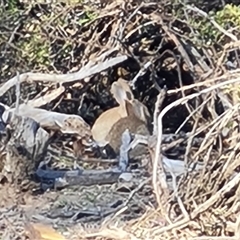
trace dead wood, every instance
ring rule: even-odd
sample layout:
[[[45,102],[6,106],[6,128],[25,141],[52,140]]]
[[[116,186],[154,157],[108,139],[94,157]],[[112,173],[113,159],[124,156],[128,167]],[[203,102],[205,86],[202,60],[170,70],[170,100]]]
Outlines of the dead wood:
[[[19,112],[20,116],[29,118],[33,119],[38,123],[39,123],[42,128],[45,128],[49,130],[61,131],[62,133],[75,134],[81,137],[85,136],[90,135],[90,126],[85,122],[81,116],[73,114],[68,114],[60,113],[49,111],[43,109],[37,108],[32,107],[28,105],[23,104],[19,106]],[[5,122],[8,118],[9,113],[13,113],[15,112],[15,108],[11,108],[13,109],[9,109],[4,112],[2,117]]]
[[[44,158],[46,154],[46,150],[48,146],[49,134],[44,130],[40,126],[37,122],[30,118],[19,116],[15,114],[11,114],[8,119],[6,128],[7,134],[6,146],[4,150],[6,153],[5,158],[3,161],[4,166],[2,171],[2,175],[6,177],[8,182],[21,185],[26,182],[26,180],[30,181],[34,180],[30,178],[32,178],[39,164]]]
[[[109,68],[126,60],[128,56],[121,56],[102,62],[98,63],[90,62],[78,72],[74,73],[64,74],[59,75],[53,74],[30,73],[26,73],[19,75],[20,83],[26,82],[24,81],[32,82],[36,81],[45,82],[51,82],[55,84],[68,84],[73,83],[88,77],[92,75],[103,71]],[[18,78],[19,77],[15,76],[0,87],[0,96],[1,96],[9,90],[9,89],[17,84]]]

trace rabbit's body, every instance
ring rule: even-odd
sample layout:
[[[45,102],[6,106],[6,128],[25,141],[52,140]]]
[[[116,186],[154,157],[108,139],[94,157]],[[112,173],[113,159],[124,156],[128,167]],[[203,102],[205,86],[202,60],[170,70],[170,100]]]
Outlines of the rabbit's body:
[[[100,146],[104,146],[107,144],[106,139],[106,137],[113,126],[114,124],[122,118],[127,116],[127,114],[121,106],[119,106],[110,109],[102,113],[97,119],[94,124],[91,131],[94,139],[98,144]]]
[[[123,132],[127,129],[128,129],[131,134],[138,134],[146,136],[150,136],[150,133],[147,122],[142,120],[136,115],[134,109],[133,111],[134,106],[130,102],[126,101],[126,110],[128,114],[128,116],[121,119],[113,125],[106,138],[106,140],[108,143],[112,148],[116,154],[118,154],[122,143],[121,140]],[[144,148],[144,152],[140,151],[141,146],[130,151],[130,157],[134,157],[137,155],[143,154],[146,150]]]
[[[121,143],[122,143],[121,140],[122,135],[125,130],[128,129],[130,133],[134,134],[138,134],[146,136],[150,136],[150,132],[145,122],[144,122],[137,118],[133,116],[129,116],[121,119],[113,125],[106,138],[106,140],[108,143],[112,148],[116,154],[118,154],[120,149]]]

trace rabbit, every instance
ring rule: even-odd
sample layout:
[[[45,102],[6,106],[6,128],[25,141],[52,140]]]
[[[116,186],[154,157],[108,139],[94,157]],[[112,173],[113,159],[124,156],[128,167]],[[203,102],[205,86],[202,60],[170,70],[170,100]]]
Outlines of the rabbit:
[[[118,153],[121,143],[121,136],[127,127],[131,133],[136,133],[145,135],[149,135],[150,115],[146,106],[138,100],[134,98],[133,94],[126,80],[120,79],[118,81],[113,83],[111,87],[111,92],[116,100],[119,104],[119,106],[108,110],[101,114],[94,124],[92,128],[92,132],[93,138],[97,143],[100,147],[105,146],[108,144],[111,146],[115,153]]]
[[[127,128],[131,134],[138,134],[148,136],[150,136],[150,129],[146,120],[146,116],[145,115],[141,115],[141,112],[144,112],[145,108],[144,109],[145,106],[138,101],[136,101],[130,102],[126,100],[125,107],[126,105],[126,110],[128,114],[128,116],[122,118],[117,122],[114,124],[106,137],[106,140],[116,154],[119,154],[119,152],[121,144],[121,138],[123,133]],[[146,153],[146,149],[140,146],[137,146],[136,148],[130,151],[130,158],[133,158],[142,154]],[[138,112],[137,114],[134,113]]]
[[[134,98],[131,90],[129,86],[125,80],[121,79],[117,80],[119,81],[113,83],[110,90],[113,96],[116,100],[119,105],[119,106],[110,109],[102,113],[96,120],[91,130],[93,138],[97,143],[100,147],[105,146],[107,143],[105,139],[108,133],[114,124],[122,118],[126,117],[127,115],[126,109],[125,106],[125,100],[130,100],[130,101]]]

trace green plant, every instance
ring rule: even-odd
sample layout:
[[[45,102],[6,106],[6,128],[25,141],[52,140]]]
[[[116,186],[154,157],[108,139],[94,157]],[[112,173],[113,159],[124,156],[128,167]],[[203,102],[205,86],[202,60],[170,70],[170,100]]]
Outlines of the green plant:
[[[211,18],[223,28],[227,31],[233,30],[236,31],[240,29],[240,7],[232,4],[227,4],[222,10],[215,12],[217,13],[211,12],[208,13],[209,17]],[[205,18],[190,18],[190,23],[193,28],[197,30],[202,37],[207,43],[212,44],[213,42],[217,42],[220,43],[226,41],[226,37],[225,36],[218,28],[213,25],[209,19]]]

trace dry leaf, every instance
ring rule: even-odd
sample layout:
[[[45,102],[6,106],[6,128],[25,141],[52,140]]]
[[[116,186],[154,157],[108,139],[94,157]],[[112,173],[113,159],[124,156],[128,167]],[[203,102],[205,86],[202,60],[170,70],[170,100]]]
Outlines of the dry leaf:
[[[45,225],[41,224],[36,224],[36,223],[34,224],[27,224],[26,227],[28,237],[32,240],[66,240],[66,238],[64,237],[54,229],[50,226]]]

